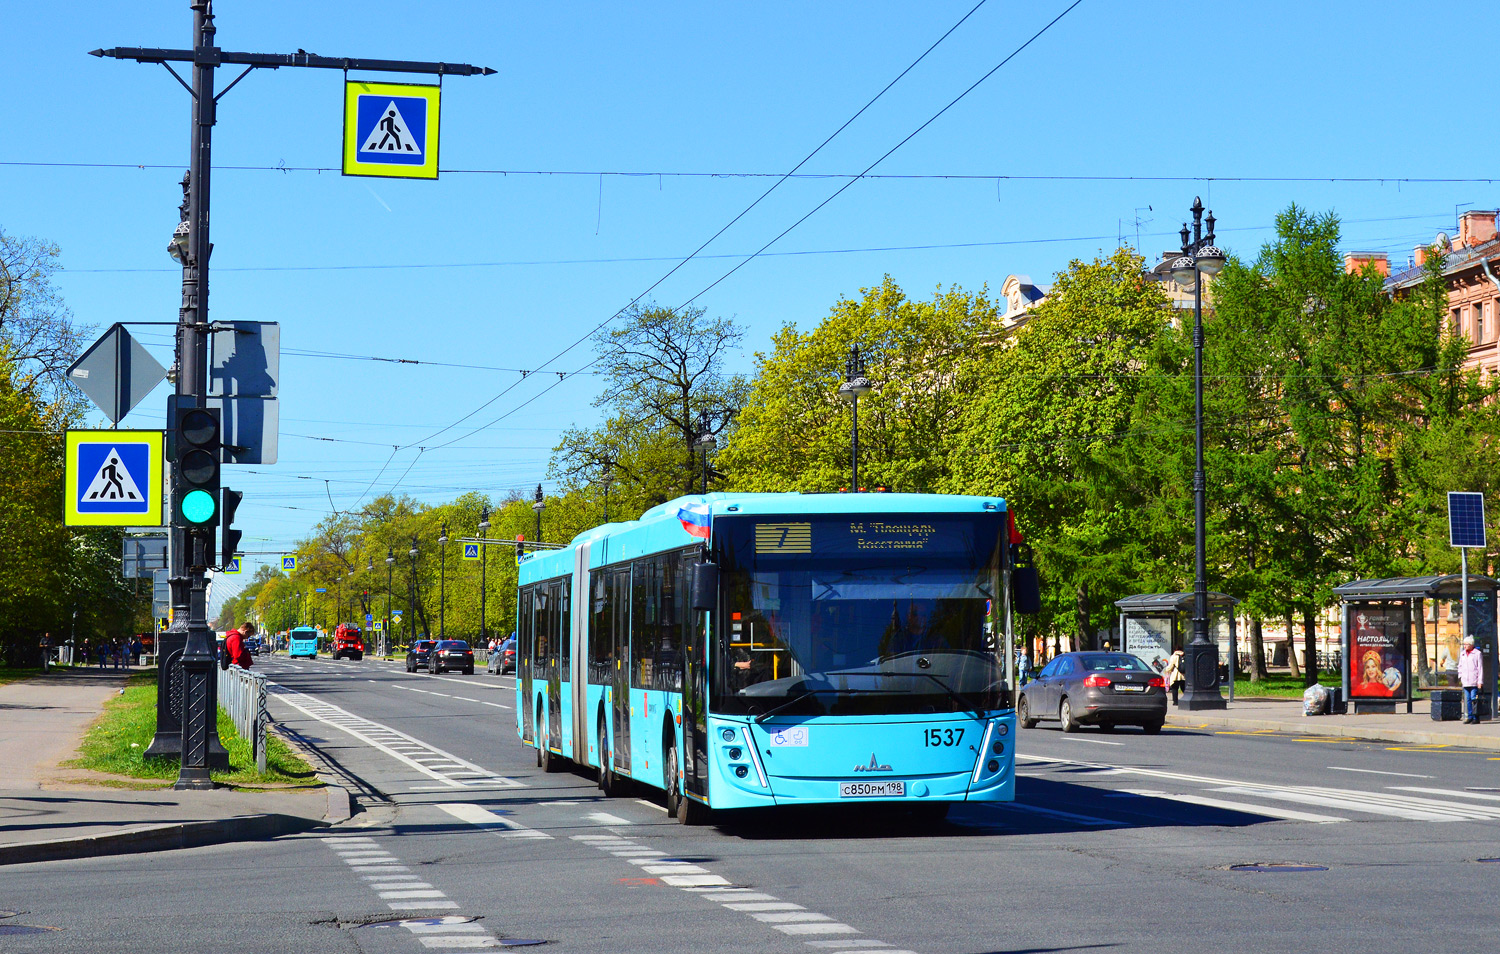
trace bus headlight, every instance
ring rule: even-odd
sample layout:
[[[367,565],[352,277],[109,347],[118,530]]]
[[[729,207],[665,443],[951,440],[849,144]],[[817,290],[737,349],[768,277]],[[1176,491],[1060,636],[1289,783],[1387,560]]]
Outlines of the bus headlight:
[[[743,779],[747,777],[749,773],[748,767],[744,765],[738,765],[734,767],[734,773],[737,778]]]
[[[730,728],[723,728],[721,731],[721,738],[728,743],[734,741],[736,735],[734,729]]]
[[[1005,750],[1005,743],[998,739],[993,742],[992,749],[993,754],[997,755],[1003,755]]]
[[[744,752],[739,746],[729,747],[727,752],[728,758],[732,761],[738,761],[742,759]]]
[[[1000,764],[997,759],[992,759],[987,762],[986,767],[987,771],[991,773],[997,772],[999,770]]]
[[[997,723],[995,727],[998,735],[1005,736],[1008,734],[1008,725],[1004,723]]]

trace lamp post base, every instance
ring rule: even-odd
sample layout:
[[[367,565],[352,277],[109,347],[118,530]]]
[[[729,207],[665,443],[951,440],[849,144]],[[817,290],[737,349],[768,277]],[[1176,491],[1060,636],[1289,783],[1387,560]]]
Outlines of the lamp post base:
[[[1226,709],[1227,705],[1219,690],[1218,667],[1218,646],[1212,642],[1196,643],[1190,642],[1184,648],[1184,662],[1188,685],[1178,704],[1179,709],[1194,710]]]

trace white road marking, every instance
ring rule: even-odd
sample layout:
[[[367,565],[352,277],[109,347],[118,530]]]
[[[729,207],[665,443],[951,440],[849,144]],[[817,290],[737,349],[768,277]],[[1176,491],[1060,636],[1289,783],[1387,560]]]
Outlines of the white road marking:
[[[996,802],[990,803],[990,807],[1006,810],[1038,814],[1061,820],[1092,827],[1117,826],[1124,826],[1126,823],[1036,806],[1018,802]]]
[[[480,828],[490,830],[503,829],[497,832],[501,837],[514,838],[547,839],[553,838],[549,834],[529,828],[505,816],[497,814],[478,805],[459,803],[443,803],[436,806],[454,817]]]
[[[1327,768],[1332,770],[1399,777],[1429,779],[1434,776],[1419,774],[1383,771],[1349,767],[1336,766],[1328,766]]]
[[[446,896],[439,890],[401,890],[381,890],[376,893],[383,899],[442,898]]]
[[[1079,737],[1070,735],[1066,735],[1062,737],[1064,741],[1085,742],[1095,744],[1102,744],[1114,746],[1120,746],[1126,744],[1121,742]]]
[[[619,835],[581,834],[570,839],[619,856],[638,866],[643,873],[657,875],[661,883],[693,892],[730,910],[745,914],[785,934],[800,938],[858,934],[859,930],[821,913],[807,910],[804,906],[782,900],[773,895],[746,888],[737,888],[725,879],[689,862],[671,857],[627,857],[639,855],[662,856],[661,852],[646,848]],[[811,946],[844,949],[850,954],[874,952],[881,954],[914,954],[908,951],[895,951],[889,943],[876,940],[854,940],[831,941],[807,940]]]
[[[419,939],[424,946],[430,948],[498,948],[503,946],[500,940],[490,936],[458,935],[454,936],[420,937]]]
[[[1152,791],[1129,792],[1139,796],[1160,798],[1184,803],[1276,818],[1313,823],[1335,823],[1349,820],[1342,817],[1303,812],[1274,806],[1262,806],[1191,794],[1171,793]]]
[[[663,813],[667,813],[667,809],[664,807],[646,799],[634,799],[637,803],[653,809]]]
[[[272,695],[311,718],[336,728],[404,763],[425,775],[454,788],[469,787],[477,782],[487,785],[509,787],[526,787],[521,782],[500,776],[390,727],[356,715],[346,710],[308,695],[271,683]],[[420,751],[447,761],[478,777],[474,779],[456,779],[423,764],[407,753]]]
[[[1233,786],[1213,789],[1217,792],[1276,799],[1298,803],[1326,807],[1341,808],[1417,821],[1444,822],[1458,820],[1456,815],[1369,803],[1356,804],[1347,798],[1302,791],[1292,791],[1250,786]]]
[[[1408,791],[1429,794],[1451,796],[1481,800],[1500,801],[1500,795],[1489,794],[1477,792],[1406,786],[1388,786],[1394,790]]]
[[[584,817],[602,826],[629,825],[634,824],[628,820],[606,812],[595,812],[584,815]]]

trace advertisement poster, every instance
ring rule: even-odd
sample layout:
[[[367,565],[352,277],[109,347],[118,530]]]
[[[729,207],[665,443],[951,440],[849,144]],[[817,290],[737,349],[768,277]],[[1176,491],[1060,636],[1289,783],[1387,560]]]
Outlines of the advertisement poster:
[[[1171,644],[1173,621],[1170,617],[1146,618],[1131,617],[1125,620],[1125,651],[1142,659],[1157,673],[1162,672],[1172,652]]]
[[[1408,611],[1404,603],[1354,603],[1347,608],[1351,624],[1350,645],[1350,699],[1406,699],[1409,695],[1409,624]]]

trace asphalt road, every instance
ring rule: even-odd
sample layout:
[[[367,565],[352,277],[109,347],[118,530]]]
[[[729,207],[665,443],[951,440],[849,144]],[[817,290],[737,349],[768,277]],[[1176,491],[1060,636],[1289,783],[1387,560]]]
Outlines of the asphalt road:
[[[1152,737],[1130,729],[1069,735],[1047,725],[1019,734],[1019,801],[1009,806],[961,806],[935,827],[855,809],[735,816],[705,828],[683,828],[642,792],[605,800],[582,772],[542,773],[516,738],[510,677],[407,674],[399,663],[261,660],[278,689],[273,715],[358,793],[363,810],[339,829],[265,843],[0,869],[0,908],[28,912],[0,923],[0,951],[458,951],[528,938],[565,951],[925,952],[1196,951],[1228,945],[1244,951],[1381,950],[1468,951],[1490,947],[1500,880],[1500,855],[1500,758],[1489,753],[1261,733],[1168,729]],[[414,928],[358,925],[401,915],[455,918]],[[1318,870],[1242,871],[1232,865],[1301,864]],[[4,924],[59,927],[42,935],[6,935]]]

